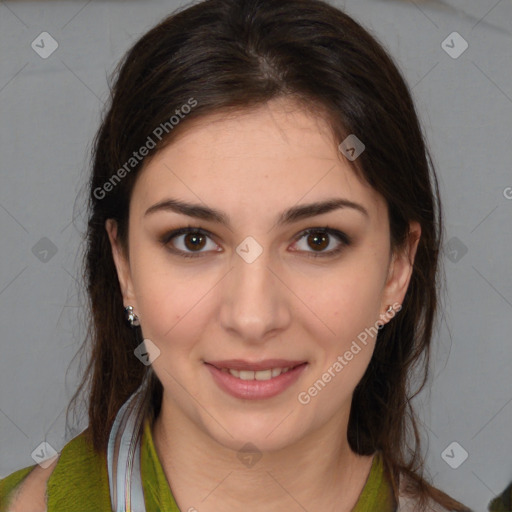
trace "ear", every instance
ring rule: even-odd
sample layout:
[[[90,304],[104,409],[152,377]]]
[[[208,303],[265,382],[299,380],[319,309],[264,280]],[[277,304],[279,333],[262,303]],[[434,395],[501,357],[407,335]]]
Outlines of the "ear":
[[[381,305],[383,310],[386,310],[389,305],[402,304],[409,285],[410,279],[412,274],[414,261],[421,234],[421,228],[418,222],[413,221],[409,225],[409,233],[403,248],[393,253],[389,268],[387,280],[386,282]]]
[[[121,290],[123,297],[123,302],[125,307],[131,305],[136,311],[136,303],[128,257],[125,253],[117,237],[117,222],[113,219],[106,219],[105,228],[108,234],[111,246],[113,258],[116,268]]]

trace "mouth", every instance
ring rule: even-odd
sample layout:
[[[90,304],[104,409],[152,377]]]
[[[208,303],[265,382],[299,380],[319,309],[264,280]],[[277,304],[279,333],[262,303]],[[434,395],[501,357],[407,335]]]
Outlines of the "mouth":
[[[206,362],[221,371],[229,373],[233,376],[242,380],[256,380],[265,381],[279,376],[303,364],[306,364],[306,361],[296,361],[280,359],[270,359],[259,362],[251,362],[243,360],[230,360]]]
[[[215,381],[222,390],[235,397],[246,399],[258,399],[269,398],[282,392],[296,381],[308,365],[306,361],[294,361],[282,360],[268,360],[256,363],[240,360],[219,361],[205,362]]]
[[[294,368],[286,367],[284,368],[275,368],[264,370],[257,371],[243,370],[241,371],[233,369],[222,368],[221,371],[228,373],[228,372],[233,376],[242,380],[247,380],[245,381],[254,380],[265,381],[277,377],[282,374],[287,372]]]

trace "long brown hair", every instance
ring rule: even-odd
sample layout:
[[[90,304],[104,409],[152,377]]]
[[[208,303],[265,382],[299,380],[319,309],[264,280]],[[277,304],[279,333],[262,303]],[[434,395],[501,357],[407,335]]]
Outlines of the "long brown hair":
[[[142,365],[132,352],[141,338],[125,322],[123,302],[105,225],[106,218],[117,220],[119,239],[127,254],[128,212],[132,189],[142,166],[192,120],[215,112],[246,109],[283,96],[294,98],[327,120],[339,142],[354,133],[367,148],[352,164],[354,171],[384,197],[388,207],[392,249],[399,250],[407,239],[409,222],[418,221],[422,229],[410,284],[400,313],[379,331],[375,351],[366,372],[354,392],[347,438],[354,452],[367,455],[381,451],[397,498],[399,474],[408,476],[411,492],[423,506],[430,497],[451,510],[468,510],[428,483],[424,477],[418,423],[410,401],[424,386],[428,377],[430,347],[438,301],[439,273],[438,260],[442,229],[437,179],[408,87],[393,61],[376,39],[345,13],[320,0],[207,0],[166,18],[135,43],[114,71],[110,101],[95,139],[88,203],[89,212],[84,265],[90,311],[90,330],[82,348],[90,347],[90,358],[82,380],[70,406],[85,389],[88,394],[89,437],[96,451],[105,453],[111,426],[118,411],[149,371],[148,409],[158,415],[163,387],[151,368]],[[134,161],[134,152],[150,143],[152,147],[147,157]],[[420,376],[420,383],[413,390],[413,373]]]

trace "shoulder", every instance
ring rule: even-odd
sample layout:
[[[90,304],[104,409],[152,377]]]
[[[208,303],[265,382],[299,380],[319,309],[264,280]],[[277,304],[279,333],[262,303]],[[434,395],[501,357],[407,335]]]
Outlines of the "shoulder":
[[[94,451],[84,432],[82,432],[63,447],[57,460],[52,463],[48,468],[44,469],[36,465],[17,472],[7,477],[5,486],[0,486],[0,512],[23,512],[27,511],[31,512],[61,510],[74,511],[81,504],[88,501],[94,509],[100,510],[110,503],[110,499],[107,468],[105,455]],[[5,506],[1,503],[5,499]],[[10,504],[11,508],[4,508]],[[2,487],[6,487],[4,493]]]
[[[5,500],[5,506],[8,507],[9,512],[45,512],[47,507],[46,504],[46,488],[47,482],[58,462],[57,458],[52,464],[45,468],[38,465],[31,466],[8,476],[3,482],[5,487],[9,487],[4,497],[2,492],[1,500]],[[27,469],[31,469],[30,470],[26,476]]]

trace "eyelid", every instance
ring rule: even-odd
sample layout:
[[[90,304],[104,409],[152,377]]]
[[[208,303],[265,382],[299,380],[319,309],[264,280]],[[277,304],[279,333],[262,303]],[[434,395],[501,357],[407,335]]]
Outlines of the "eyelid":
[[[345,233],[335,228],[327,226],[320,226],[314,227],[304,229],[296,235],[294,239],[297,240],[301,239],[302,237],[311,233],[320,232],[324,232],[330,235],[335,237],[342,242],[347,244],[351,244],[351,238]]]
[[[180,235],[192,233],[197,233],[212,238],[214,235],[206,229],[199,227],[188,225],[189,226],[174,229],[167,232],[162,235],[159,239],[162,244],[166,244],[167,243],[174,238]]]
[[[163,236],[159,237],[159,241],[164,246],[172,253],[182,257],[191,258],[201,257],[212,251],[206,251],[190,252],[179,249],[168,247],[171,240],[179,236],[193,233],[202,235],[214,241],[215,236],[210,232],[204,228],[188,225],[188,226],[175,229],[165,233]]]
[[[342,251],[345,247],[351,245],[352,239],[345,233],[335,228],[327,226],[319,226],[305,229],[301,231],[293,237],[294,243],[302,239],[303,237],[316,232],[323,232],[332,237],[336,238],[340,244],[337,248],[326,251],[307,251],[295,250],[292,252],[300,252],[304,253],[308,256],[317,257],[327,257],[336,255]],[[214,239],[217,238],[209,231],[200,227],[188,225],[188,226],[175,229],[166,233],[158,239],[162,245],[167,247],[173,238],[192,233],[196,233],[207,237],[216,243]],[[174,254],[185,257],[201,257],[213,251],[205,251],[189,252],[174,248],[167,248]]]
[[[322,232],[337,239],[339,243],[337,248],[326,251],[296,251],[299,252],[303,252],[309,257],[330,257],[338,255],[346,247],[352,244],[352,239],[345,233],[335,228],[332,228],[328,226],[320,226],[316,227],[308,228],[300,232],[294,239],[296,243],[305,236],[317,232]]]

